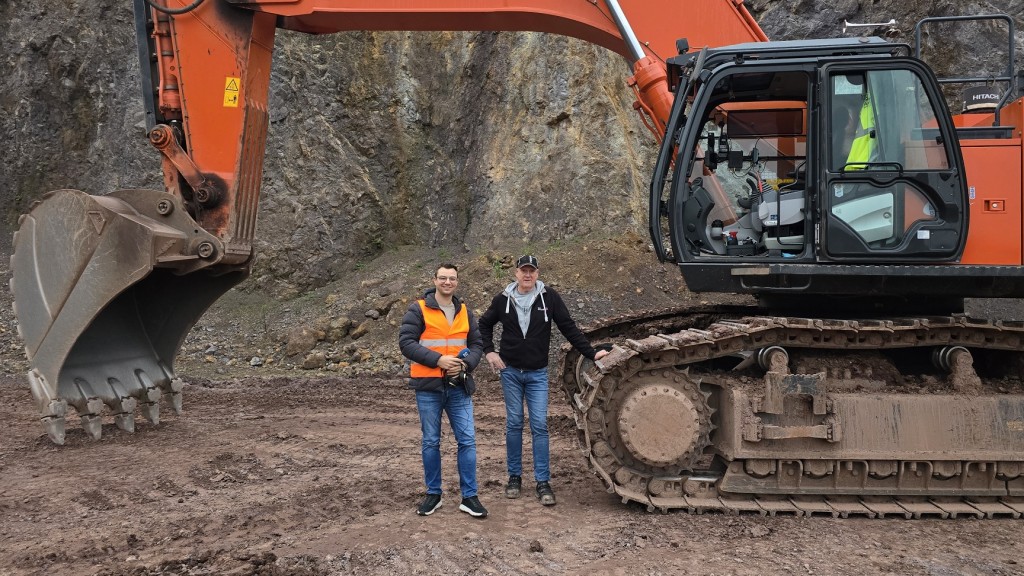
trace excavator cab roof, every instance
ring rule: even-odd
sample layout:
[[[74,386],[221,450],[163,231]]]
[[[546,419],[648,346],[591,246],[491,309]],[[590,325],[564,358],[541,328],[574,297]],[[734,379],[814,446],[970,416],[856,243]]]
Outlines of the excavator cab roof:
[[[901,43],[892,43],[878,37],[866,37],[862,38],[848,38],[745,43],[707,49],[703,65],[704,68],[713,68],[731,60],[754,60],[804,58],[808,59],[856,55],[861,56],[877,55],[887,57],[897,55],[907,55],[911,52],[909,45]],[[668,59],[668,65],[686,68],[696,64],[700,52],[690,52]]]
[[[861,58],[868,57],[887,58],[895,56],[905,56],[910,54],[910,46],[903,43],[892,43],[878,37],[865,37],[861,38],[835,38],[825,39],[743,43],[714,48],[706,48],[681,54],[666,60],[669,89],[675,91],[681,84],[682,78],[690,77],[695,78],[694,69],[711,70],[729,62],[763,61],[767,60],[798,59],[811,61],[826,58],[848,57],[852,56]],[[681,46],[689,46],[685,38],[679,41]]]

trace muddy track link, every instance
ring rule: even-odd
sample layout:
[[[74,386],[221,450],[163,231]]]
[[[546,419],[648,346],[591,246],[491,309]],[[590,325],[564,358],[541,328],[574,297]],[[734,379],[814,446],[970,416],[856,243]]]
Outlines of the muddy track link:
[[[948,460],[924,457],[877,460],[816,457],[795,450],[793,456],[753,459],[724,457],[715,443],[719,425],[727,415],[719,397],[741,379],[693,375],[693,370],[715,359],[771,349],[825,349],[858,352],[905,348],[960,350],[967,348],[1007,351],[1020,366],[1024,344],[1024,322],[978,321],[959,316],[873,320],[830,320],[784,317],[743,317],[737,320],[724,319],[732,308],[707,308],[636,314],[611,320],[586,331],[592,343],[613,342],[611,353],[595,364],[563,346],[561,382],[571,405],[586,458],[611,493],[654,511],[682,510],[698,514],[705,512],[812,515],[921,518],[1024,517],[1024,452],[1016,448],[1024,441],[1023,394],[974,397],[981,383],[969,361],[948,360],[948,397],[971,403],[1013,404],[1011,419],[1003,423],[1014,437],[1009,455]],[[837,442],[845,428],[832,412],[833,400],[824,384],[820,393],[813,388],[825,375],[789,375],[785,360],[769,359],[764,382],[780,382],[814,400],[813,413],[825,415],[814,426],[767,426],[754,414],[776,400],[782,414],[782,397],[772,399],[771,385],[746,384],[751,410],[744,408],[742,424],[731,423],[748,440],[799,438],[798,442]]]

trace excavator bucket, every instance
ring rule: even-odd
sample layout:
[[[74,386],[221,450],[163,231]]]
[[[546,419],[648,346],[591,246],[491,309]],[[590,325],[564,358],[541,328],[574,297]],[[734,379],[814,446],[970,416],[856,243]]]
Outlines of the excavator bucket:
[[[133,431],[136,407],[153,424],[158,424],[160,399],[165,396],[174,410],[180,413],[182,383],[174,377],[173,361],[187,332],[215,300],[248,275],[248,266],[214,273],[208,263],[223,251],[221,242],[198,226],[175,195],[151,190],[120,190],[105,196],[92,196],[78,190],[61,190],[50,193],[21,218],[14,240],[11,287],[20,332],[30,364],[28,379],[45,428],[53,443],[64,444],[67,405],[74,406],[88,435],[100,438],[104,405],[122,430]]]

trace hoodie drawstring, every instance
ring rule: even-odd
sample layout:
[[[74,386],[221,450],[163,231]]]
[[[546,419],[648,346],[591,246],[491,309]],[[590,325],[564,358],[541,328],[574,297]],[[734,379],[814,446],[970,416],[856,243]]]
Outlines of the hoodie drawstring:
[[[549,320],[547,313],[547,308],[546,303],[543,296],[543,291],[539,295],[542,305],[542,309],[544,313],[544,319],[547,323]],[[505,313],[509,313],[512,299],[512,295],[506,294],[507,299]]]

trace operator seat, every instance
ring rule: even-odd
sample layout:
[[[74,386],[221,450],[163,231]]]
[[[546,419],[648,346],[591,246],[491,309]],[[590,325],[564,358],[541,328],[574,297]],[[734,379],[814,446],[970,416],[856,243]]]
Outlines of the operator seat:
[[[703,185],[703,178],[697,177],[690,185],[690,194],[683,206],[684,237],[691,246],[694,252],[709,251],[717,253],[709,237],[709,218],[715,206],[715,202],[710,193]]]

